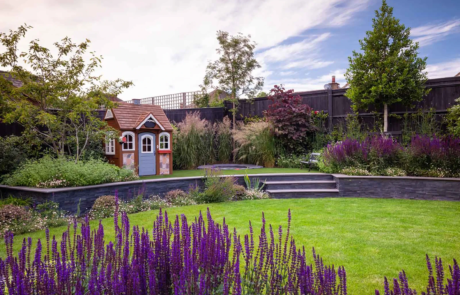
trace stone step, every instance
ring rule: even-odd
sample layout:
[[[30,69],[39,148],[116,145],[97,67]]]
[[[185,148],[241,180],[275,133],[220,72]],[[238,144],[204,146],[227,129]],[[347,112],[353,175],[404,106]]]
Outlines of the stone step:
[[[310,198],[333,197],[339,197],[339,189],[287,189],[283,190],[279,189],[280,190],[266,190],[267,194],[268,192],[272,198],[277,198],[281,199],[288,198]]]
[[[254,178],[259,178],[261,182],[262,181],[304,181],[325,180],[323,181],[329,180],[333,180],[333,176],[329,174],[317,173],[293,173],[291,174],[285,174],[279,175],[273,174],[257,175],[253,176],[249,175],[251,179]]]
[[[265,185],[264,190],[280,190],[301,189],[336,189],[336,182],[332,180],[296,180],[294,181],[264,181]]]

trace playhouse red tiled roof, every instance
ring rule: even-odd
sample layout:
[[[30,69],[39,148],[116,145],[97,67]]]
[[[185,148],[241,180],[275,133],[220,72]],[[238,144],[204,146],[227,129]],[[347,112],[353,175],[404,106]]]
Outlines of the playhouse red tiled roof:
[[[166,115],[161,107],[157,105],[137,104],[119,103],[117,107],[112,110],[117,121],[121,129],[134,129],[151,113],[159,123],[164,127],[165,131],[173,131],[172,127]]]

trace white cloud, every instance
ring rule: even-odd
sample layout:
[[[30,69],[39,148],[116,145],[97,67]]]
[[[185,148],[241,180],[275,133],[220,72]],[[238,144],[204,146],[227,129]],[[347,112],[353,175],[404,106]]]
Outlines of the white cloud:
[[[278,73],[280,76],[290,76],[296,74],[296,72],[294,71],[282,71]]]
[[[325,61],[317,59],[306,59],[304,60],[292,61],[283,66],[284,69],[300,68],[317,69],[325,67],[333,63],[333,61]]]
[[[428,72],[428,77],[432,79],[435,78],[452,77],[456,75],[456,74],[460,72],[460,58],[455,59],[450,61],[435,64],[431,64],[427,65],[426,71]]]
[[[268,80],[265,85],[265,89],[263,90],[269,91],[275,84],[278,85],[283,84],[286,89],[293,89],[297,92],[302,91],[321,90],[324,89],[324,85],[331,82],[332,76],[336,76],[336,82],[340,84],[341,87],[345,85],[346,83],[344,75],[346,71],[345,69],[338,69],[333,71],[332,71],[327,74],[319,76],[315,78],[289,78],[272,80]]]
[[[428,25],[414,28],[415,29],[411,29],[411,36],[416,37],[413,41],[419,42],[420,46],[425,46],[439,41],[443,39],[447,36],[451,34],[456,33],[460,31],[460,20],[449,21],[444,23]]]
[[[92,41],[91,49],[104,56],[102,74],[105,79],[120,78],[133,81],[136,85],[120,96],[125,99],[144,97],[196,90],[202,81],[207,62],[216,58],[217,41],[215,35],[217,30],[225,30],[233,34],[239,32],[252,35],[252,39],[258,43],[258,49],[272,48],[289,38],[297,36],[310,28],[340,26],[348,22],[357,10],[362,9],[369,0],[287,0],[281,2],[277,0],[259,0],[237,1],[214,0],[186,1],[176,0],[164,1],[154,0],[132,1],[115,0],[71,1],[45,0],[23,0],[20,5],[7,5],[7,0],[1,0],[2,20],[0,24],[0,32],[5,32],[26,23],[35,27],[26,35],[26,42],[21,45],[23,50],[31,39],[39,38],[43,45],[49,47],[53,43],[67,36],[78,42],[87,38]],[[260,72],[269,75],[272,69],[263,68]],[[269,58],[276,59],[274,48],[272,54]]]

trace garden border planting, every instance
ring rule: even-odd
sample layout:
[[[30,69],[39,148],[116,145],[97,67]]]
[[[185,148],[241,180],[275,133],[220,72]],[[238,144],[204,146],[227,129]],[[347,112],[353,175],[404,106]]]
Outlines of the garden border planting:
[[[317,175],[331,175],[336,182],[339,193],[334,195],[321,194],[324,198],[336,196],[344,197],[391,198],[460,201],[460,178],[399,177],[373,176],[351,176],[340,174],[306,173],[271,173],[269,174],[257,174],[249,175],[250,179],[258,178],[263,181],[267,180],[272,181],[282,180],[286,181],[293,180],[299,181],[303,176],[310,177]],[[125,182],[110,183],[80,187],[56,188],[45,189],[41,188],[19,187],[0,185],[0,197],[6,197],[10,196],[30,198],[38,202],[49,200],[59,203],[61,209],[75,214],[79,203],[81,212],[85,212],[90,209],[95,200],[99,197],[105,195],[113,195],[117,190],[121,199],[129,199],[137,195],[138,191],[144,190],[146,195],[157,195],[162,196],[171,190],[180,189],[187,192],[191,186],[203,186],[204,176],[196,176],[194,177],[187,177],[141,180]],[[233,175],[237,180],[238,184],[244,185],[244,175]],[[292,186],[296,186],[296,182],[291,182]],[[283,197],[281,194],[275,197]],[[296,189],[287,187],[286,189]],[[227,177],[231,175],[223,175]]]

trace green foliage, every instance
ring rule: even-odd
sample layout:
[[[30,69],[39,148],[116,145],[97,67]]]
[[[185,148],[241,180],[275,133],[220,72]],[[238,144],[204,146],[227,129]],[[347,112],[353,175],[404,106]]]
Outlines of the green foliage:
[[[280,154],[277,158],[276,166],[280,168],[301,168],[301,164],[300,161],[304,161],[307,157],[307,154],[301,155],[296,155],[292,154],[286,155]]]
[[[101,65],[102,58],[89,50],[89,39],[79,44],[72,42],[70,38],[66,37],[59,42],[54,43],[55,49],[51,50],[40,45],[37,40],[31,41],[27,52],[18,52],[18,44],[31,27],[26,25],[8,33],[0,33],[0,42],[6,50],[0,53],[0,66],[7,69],[12,77],[23,84],[19,87],[15,87],[0,74],[0,96],[4,106],[4,115],[2,119],[8,123],[17,122],[25,128],[24,135],[32,138],[47,146],[56,155],[62,156],[66,154],[72,155],[77,163],[92,141],[102,141],[108,128],[105,122],[98,118],[96,110],[102,106],[109,107],[114,105],[108,98],[120,94],[123,89],[130,87],[133,83],[118,79],[114,81],[102,81],[100,76],[94,73]],[[51,53],[57,51],[56,57]],[[84,60],[89,55],[89,61]]]
[[[42,187],[63,187],[82,186],[113,182],[133,180],[137,178],[131,170],[121,168],[103,161],[99,160],[80,161],[76,164],[72,159],[60,158],[53,158],[48,155],[38,160],[32,160],[28,161],[4,180],[4,184],[15,186]]]
[[[441,130],[439,122],[436,119],[436,111],[434,108],[430,108],[428,111],[420,109],[415,113],[410,114],[406,112],[403,116],[402,137],[402,143],[405,145],[409,144],[412,138],[416,135],[426,135],[430,136],[440,134]]]
[[[367,169],[356,167],[346,167],[342,169],[341,169],[339,173],[348,175],[363,176],[372,176],[372,172],[371,174]]]
[[[25,206],[30,206],[31,204],[31,203],[30,199],[17,198],[10,195],[6,198],[4,198],[0,199],[0,207],[5,206],[3,205],[8,205]]]
[[[65,215],[63,211],[59,209],[59,204],[55,202],[51,201],[46,201],[46,202],[38,204],[35,209],[34,214],[38,214],[41,219],[45,222],[45,226],[49,228],[50,227],[56,227],[66,225],[68,222]]]
[[[447,120],[448,126],[448,130],[450,134],[456,137],[460,137],[460,98],[456,99],[457,104],[448,109],[448,113],[446,118]]]
[[[328,116],[328,114],[323,111],[312,111],[312,117],[316,130],[310,137],[312,151],[316,151],[323,149],[331,139],[331,137],[328,133],[326,127],[326,123]]]
[[[268,97],[268,94],[266,92],[262,91],[260,92],[255,96],[259,98],[260,97]]]
[[[255,43],[251,41],[250,36],[246,36],[239,34],[235,36],[231,36],[228,32],[218,31],[217,38],[220,47],[216,51],[220,56],[218,60],[209,63],[206,70],[206,74],[204,80],[204,85],[212,87],[213,83],[218,83],[216,88],[230,94],[232,99],[238,98],[242,95],[246,95],[249,97],[253,97],[257,91],[261,89],[263,85],[263,77],[253,77],[252,72],[260,66],[254,56]]]
[[[114,214],[116,206],[116,200],[115,196],[107,195],[100,197],[96,199],[90,211],[89,216],[93,219],[102,219],[110,217]]]
[[[205,176],[205,187],[204,191],[196,196],[196,201],[199,203],[210,203],[225,202],[231,200],[235,193],[235,185],[236,181],[234,177],[228,176],[223,177],[219,170],[207,170]]]
[[[177,125],[177,129],[174,130],[173,137],[174,142],[173,146],[174,162],[174,166],[179,169],[193,169],[200,165],[207,164],[211,164],[215,162],[215,152],[214,147],[215,135],[215,131],[212,125],[206,120],[200,118],[199,112],[194,112],[192,113],[187,113],[186,118]]]
[[[37,154],[37,148],[32,144],[26,141],[24,137],[12,136],[6,137],[0,137],[0,177],[13,171],[18,168],[21,164],[29,158],[35,157]]]
[[[232,148],[232,141],[231,120],[226,116],[221,123],[220,121],[217,125],[217,143],[216,141],[217,147],[217,158],[218,162],[223,163],[227,163],[231,160]]]
[[[421,100],[429,91],[424,86],[427,80],[426,65],[426,58],[418,58],[418,43],[414,43],[410,38],[410,29],[401,24],[393,15],[393,8],[388,6],[385,0],[383,0],[381,9],[375,13],[377,17],[373,19],[373,30],[366,33],[366,37],[359,41],[363,52],[353,51],[353,57],[349,57],[349,67],[345,75],[346,79],[350,86],[345,95],[352,100],[354,110],[367,109],[372,105],[385,108],[389,105],[400,102],[409,105]],[[385,115],[384,122],[388,119]]]
[[[188,194],[180,189],[176,189],[176,190],[169,191],[165,196],[165,201],[171,205],[172,206],[181,206],[196,205],[195,201],[190,194]]]
[[[246,125],[242,124],[239,124],[233,134],[234,141],[238,144],[238,148],[236,149],[239,161],[250,164],[262,165],[265,167],[274,167],[276,147],[272,124],[268,122],[258,122],[256,123],[250,123]]]

